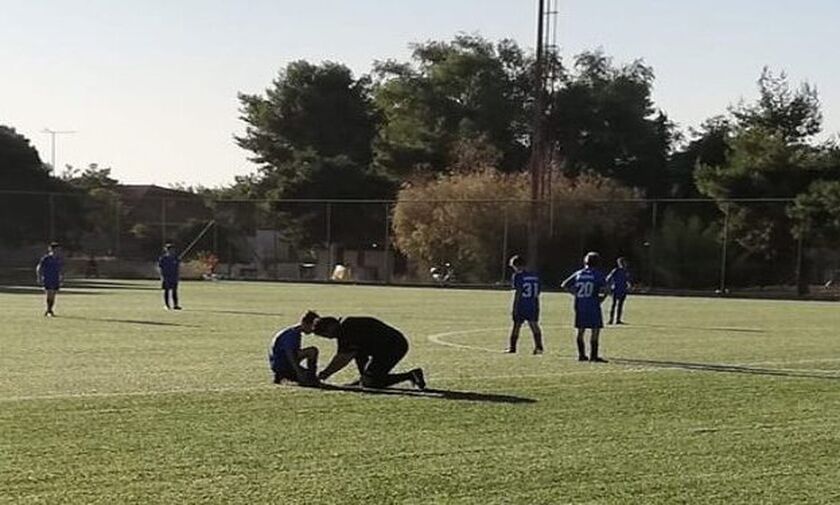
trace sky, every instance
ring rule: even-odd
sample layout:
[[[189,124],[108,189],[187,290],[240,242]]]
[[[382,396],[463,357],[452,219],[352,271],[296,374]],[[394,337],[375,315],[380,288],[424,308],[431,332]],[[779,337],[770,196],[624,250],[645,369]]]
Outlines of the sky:
[[[243,131],[237,93],[262,93],[286,64],[299,59],[342,62],[358,74],[370,71],[373,60],[409,59],[411,42],[451,39],[457,32],[477,33],[492,40],[512,38],[525,48],[534,48],[537,0],[247,0],[0,0],[0,124],[10,126],[31,140],[46,163],[51,161],[51,138],[44,129],[76,132],[56,136],[56,165],[112,167],[114,177],[125,183],[225,185],[257,168],[232,138]],[[840,131],[840,66],[836,62],[840,3],[836,0],[708,0],[701,2],[669,0],[559,0],[558,42],[565,57],[600,47],[619,64],[641,58],[656,71],[654,100],[682,129],[698,125],[705,119],[725,112],[729,105],[757,97],[755,82],[764,66],[787,72],[793,82],[807,81],[817,86],[824,107],[826,136]]]

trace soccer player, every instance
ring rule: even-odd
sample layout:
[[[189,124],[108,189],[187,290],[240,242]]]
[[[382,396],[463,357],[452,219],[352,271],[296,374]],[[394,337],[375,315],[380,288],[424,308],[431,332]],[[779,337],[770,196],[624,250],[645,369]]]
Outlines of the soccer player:
[[[54,308],[57,294],[63,281],[63,261],[60,255],[60,245],[56,242],[49,243],[48,252],[40,259],[36,269],[36,282],[44,288],[46,301],[46,310],[44,314],[45,317],[55,317]]]
[[[601,304],[605,298],[606,279],[600,271],[596,269],[599,261],[599,255],[595,252],[589,252],[584,259],[584,268],[579,270],[563,281],[561,285],[564,289],[568,289],[574,296],[575,326],[577,330],[577,336],[578,360],[604,363],[608,361],[599,356],[599,336],[603,323]],[[587,329],[591,330],[590,349],[590,354],[587,359],[584,338],[584,334]]]
[[[182,309],[178,301],[178,293],[177,291],[179,280],[180,258],[175,254],[173,243],[166,243],[164,247],[164,252],[158,259],[158,269],[161,281],[161,288],[163,289],[164,307],[167,310],[173,309],[178,310]],[[172,305],[170,305],[170,295],[171,293]]]
[[[274,383],[279,384],[286,380],[309,386],[317,385],[317,380],[315,374],[317,367],[318,349],[314,347],[301,348],[302,335],[312,333],[315,324],[318,319],[318,314],[312,311],[307,311],[302,317],[299,324],[289,327],[277,332],[273,338],[269,353],[269,363],[274,375]],[[301,366],[301,361],[306,361],[306,367]]]
[[[400,331],[373,317],[348,317],[340,320],[333,317],[324,317],[317,320],[313,331],[316,335],[337,340],[337,351],[328,366],[318,374],[318,379],[324,381],[345,367],[351,360],[355,360],[360,376],[361,386],[372,388],[385,388],[404,381],[410,381],[422,391],[426,386],[423,370],[419,368],[403,373],[390,373],[396,364],[407,354],[409,347],[407,340]]]
[[[525,270],[525,262],[520,256],[516,255],[510,259],[509,264],[514,271],[512,278],[512,284],[515,291],[513,301],[512,315],[513,323],[509,339],[508,353],[516,353],[520,330],[523,323],[527,321],[534,338],[534,347],[533,354],[538,355],[544,352],[541,329],[538,322],[539,318],[539,303],[540,283],[538,275]]]
[[[606,282],[612,297],[612,302],[608,324],[625,324],[622,320],[623,307],[627,296],[628,291],[631,286],[630,279],[630,275],[626,268],[627,263],[625,258],[619,257],[617,260],[617,267],[612,270],[606,277]]]

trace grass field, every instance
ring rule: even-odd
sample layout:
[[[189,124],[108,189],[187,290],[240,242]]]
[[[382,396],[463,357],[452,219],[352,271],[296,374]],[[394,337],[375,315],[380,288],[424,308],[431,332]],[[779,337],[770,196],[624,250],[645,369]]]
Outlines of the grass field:
[[[605,331],[602,344],[611,364],[597,365],[574,362],[569,297],[554,292],[542,295],[547,355],[530,357],[530,333],[524,332],[520,355],[499,354],[506,342],[509,296],[508,292],[246,283],[186,283],[182,288],[183,312],[164,312],[153,282],[100,281],[68,287],[60,296],[55,320],[41,317],[41,298],[36,290],[0,288],[0,503],[411,503],[415,504],[694,503],[840,503],[840,306],[834,304],[704,299],[638,297],[628,300],[628,326]],[[272,386],[264,357],[273,330],[291,323],[308,307],[326,314],[374,314],[402,328],[413,344],[404,366],[424,366],[431,391],[421,394],[406,389],[383,393]],[[332,355],[333,343],[311,336],[304,341],[319,345],[325,361]],[[355,379],[349,368],[334,378],[337,385]]]

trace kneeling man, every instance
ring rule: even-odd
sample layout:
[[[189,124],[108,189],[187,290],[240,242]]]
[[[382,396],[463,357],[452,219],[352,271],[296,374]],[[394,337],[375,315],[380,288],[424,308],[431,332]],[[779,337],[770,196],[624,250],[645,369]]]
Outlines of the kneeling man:
[[[392,369],[408,352],[408,342],[401,332],[379,320],[371,317],[348,317],[340,320],[333,317],[324,317],[317,320],[313,330],[316,335],[337,340],[337,352],[327,367],[318,374],[318,380],[325,380],[345,367],[351,360],[355,360],[360,374],[360,382],[364,387],[375,388],[385,388],[404,381],[410,381],[421,390],[426,386],[422,369],[417,368],[405,373],[391,373]]]

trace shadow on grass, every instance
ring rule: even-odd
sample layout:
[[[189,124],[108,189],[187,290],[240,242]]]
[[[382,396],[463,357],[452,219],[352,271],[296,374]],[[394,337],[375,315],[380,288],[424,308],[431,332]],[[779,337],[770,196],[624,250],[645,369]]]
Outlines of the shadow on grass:
[[[66,316],[60,315],[60,319],[66,319],[86,321],[115,323],[124,324],[141,325],[165,327],[179,327],[198,328],[201,326],[179,323],[172,323],[156,321],[137,320],[129,319],[103,318],[92,318],[77,316]]]
[[[34,286],[20,286],[6,285],[4,286],[0,286],[0,294],[25,295],[34,295],[38,294],[43,295],[44,291],[42,287]],[[101,293],[62,288],[59,292],[59,296],[64,295],[100,295]]]
[[[265,312],[255,311],[247,311],[225,310],[197,309],[190,309],[190,312],[197,312],[219,314],[247,315],[255,316],[278,317],[283,317],[287,315],[276,313]]]
[[[406,396],[410,397],[461,401],[512,404],[532,404],[537,402],[533,399],[509,395],[463,391],[445,390],[427,388],[421,391],[413,389],[395,388],[375,389],[356,386],[344,386],[321,384],[318,388],[329,391],[338,391],[369,395],[392,396]]]
[[[88,279],[75,279],[67,281],[66,285],[71,288],[100,290],[137,290],[154,291],[159,290],[159,286],[141,285],[137,283],[132,283],[116,281],[103,281]]]
[[[833,380],[840,380],[840,375],[830,371],[823,372],[787,370],[723,364],[697,363],[662,360],[628,359],[622,358],[614,358],[610,361],[615,364],[666,368],[696,371],[772,376]]]

